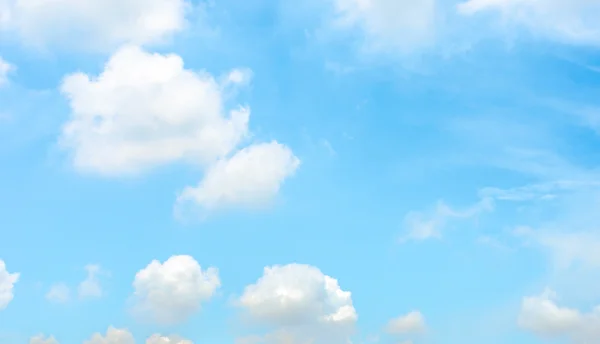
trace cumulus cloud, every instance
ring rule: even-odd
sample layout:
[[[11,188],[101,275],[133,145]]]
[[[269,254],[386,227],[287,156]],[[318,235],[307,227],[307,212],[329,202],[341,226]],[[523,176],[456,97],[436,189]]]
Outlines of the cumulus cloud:
[[[108,176],[136,175],[166,164],[183,162],[206,169],[204,179],[195,187],[188,187],[179,197],[179,203],[203,209],[230,206],[259,207],[269,202],[277,193],[283,181],[297,170],[299,162],[288,147],[276,142],[254,144],[236,152],[241,142],[248,137],[249,108],[240,106],[227,110],[225,104],[239,86],[247,85],[252,76],[250,69],[236,68],[217,80],[207,72],[195,72],[184,68],[183,60],[175,54],[149,53],[136,46],[125,46],[115,52],[106,64],[103,71],[97,76],[75,73],[65,77],[61,86],[62,93],[68,98],[72,115],[63,128],[59,143],[70,153],[73,165],[80,171]]]
[[[205,209],[211,209],[228,206],[235,206],[254,207],[266,205],[276,196],[284,180],[294,174],[300,163],[289,148],[274,141],[269,143],[251,145],[239,151],[230,158],[218,161],[207,170],[203,179],[197,187],[187,187],[179,196],[178,203],[182,203],[191,201]]]
[[[14,68],[15,67],[6,61],[1,57],[0,58],[0,87],[6,85],[8,82],[8,76],[9,72],[13,70]]]
[[[549,0],[541,1],[519,0],[469,0],[458,5],[459,12],[465,15],[472,15],[482,12],[494,12],[499,13],[505,23],[521,25],[538,35],[566,43],[600,46],[600,8],[600,3],[596,1],[580,0]]]
[[[15,34],[25,43],[37,46],[60,45],[75,46],[81,48],[107,50],[124,43],[141,44],[160,43],[166,41],[173,34],[184,29],[186,25],[186,14],[191,8],[191,2],[187,0],[131,0],[127,1],[111,0],[67,0],[49,1],[27,0],[2,0],[0,4],[0,28]]]
[[[56,303],[65,303],[69,301],[70,297],[70,288],[66,284],[62,283],[58,283],[51,286],[49,290],[45,296],[48,301]]]
[[[337,280],[324,274],[316,267],[298,264],[291,265],[266,267],[263,276],[254,284],[247,286],[238,301],[238,305],[245,311],[245,315],[255,322],[276,329],[260,341],[266,342],[282,342],[346,343],[353,332],[357,318],[357,314],[352,303],[351,293],[340,288]]]
[[[133,336],[128,330],[124,329],[117,329],[113,327],[109,327],[105,335],[98,333],[93,334],[89,340],[84,341],[84,344],[136,344]]]
[[[177,336],[163,336],[159,334],[154,334],[146,340],[146,344],[193,344],[193,342],[189,340],[183,339]]]
[[[171,257],[163,263],[156,260],[152,261],[149,265],[137,273],[133,285],[135,290],[134,295],[136,303],[134,310],[141,316],[162,324],[172,324],[182,322],[200,309],[201,303],[210,299],[220,285],[220,281],[217,268],[210,268],[203,270],[193,257],[183,255]]]
[[[600,306],[586,314],[574,309],[563,307],[556,304],[557,294],[551,290],[547,289],[541,295],[528,297],[524,298],[521,305],[521,309],[518,321],[519,326],[524,329],[532,332],[541,337],[558,339],[563,338],[568,338],[573,344],[582,344],[591,343],[600,338]]]
[[[388,324],[386,329],[388,333],[396,335],[405,334],[415,334],[422,333],[426,330],[425,320],[422,314],[416,310],[405,315],[390,320]]]
[[[87,265],[85,268],[87,272],[87,278],[81,282],[78,287],[78,293],[80,298],[93,297],[102,297],[102,290],[98,276],[101,270],[100,265]]]
[[[371,51],[409,53],[430,46],[435,42],[438,13],[436,0],[333,0],[336,16],[335,25],[342,29],[357,29],[364,38],[365,48]]]
[[[5,309],[8,305],[14,298],[14,294],[13,289],[19,278],[20,274],[18,273],[8,273],[5,262],[2,260],[0,260],[0,310]]]
[[[59,343],[55,338],[51,336],[49,337],[45,337],[44,335],[40,334],[31,338],[30,337],[29,344],[59,344]]]
[[[135,174],[160,165],[180,161],[202,164],[207,164],[230,153],[247,133],[249,110],[241,107],[226,115],[220,86],[210,74],[185,69],[182,58],[173,54],[164,55],[147,52],[137,47],[127,46],[120,49],[112,56],[99,76],[91,76],[81,73],[69,74],[62,83],[61,90],[69,100],[72,112],[71,118],[63,128],[61,143],[72,152],[74,165],[80,170],[108,175]]]

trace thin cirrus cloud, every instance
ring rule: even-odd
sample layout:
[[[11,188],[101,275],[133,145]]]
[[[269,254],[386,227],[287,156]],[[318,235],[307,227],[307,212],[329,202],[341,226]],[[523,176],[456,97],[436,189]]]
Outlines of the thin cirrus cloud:
[[[183,30],[187,26],[186,15],[193,9],[192,2],[185,0],[130,0],[125,5],[117,0],[93,0],[89,1],[67,0],[54,1],[20,0],[5,0],[0,3],[0,30],[14,34],[24,44],[45,48],[50,46],[73,47],[96,50],[108,50],[125,43],[138,44],[152,44],[165,42],[174,34]]]
[[[111,56],[102,73],[96,77],[77,72],[64,78],[61,90],[70,103],[71,117],[63,128],[60,143],[69,153],[74,167],[83,173],[92,173],[108,177],[137,175],[157,167],[178,162],[182,162],[206,168],[205,177],[196,188],[188,187],[180,197],[180,201],[192,201],[202,208],[211,208],[233,205],[252,206],[265,203],[275,197],[283,181],[294,173],[300,162],[288,147],[276,142],[253,144],[236,152],[237,147],[248,137],[249,107],[240,107],[227,111],[225,107],[225,92],[247,84],[252,74],[249,69],[233,69],[220,83],[207,72],[195,72],[184,68],[183,60],[175,54],[164,55],[147,52],[136,46],[124,46]]]
[[[9,73],[15,69],[15,67],[0,56],[0,87],[5,86],[9,81],[8,77]]]
[[[405,315],[400,316],[389,321],[386,330],[389,334],[397,335],[418,334],[425,332],[426,328],[425,320],[423,315],[418,311],[413,311]]]
[[[334,8],[333,28],[355,31],[359,34],[364,50],[376,52],[411,53],[431,46],[435,44],[438,28],[439,12],[437,0],[332,0]]]
[[[459,4],[457,8],[459,13],[467,16],[471,16],[483,13],[497,13],[502,19],[504,24],[522,26],[536,35],[564,43],[583,45],[600,46],[600,22],[598,18],[600,14],[600,3],[593,1],[581,1],[555,0],[539,1],[517,0],[469,0]]]
[[[66,284],[62,283],[58,283],[51,286],[49,290],[45,296],[47,300],[53,303],[65,303],[69,301],[71,297],[71,293],[70,289]]]

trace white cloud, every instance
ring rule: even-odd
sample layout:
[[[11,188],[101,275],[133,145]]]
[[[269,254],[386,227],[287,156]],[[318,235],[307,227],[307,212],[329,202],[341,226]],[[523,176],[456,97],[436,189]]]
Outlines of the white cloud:
[[[340,288],[337,280],[322,273],[318,268],[307,265],[295,264],[290,265],[266,267],[263,276],[254,284],[247,286],[238,301],[238,305],[244,309],[246,314],[252,321],[275,328],[277,330],[265,337],[262,341],[287,342],[346,343],[353,332],[357,316],[352,302],[351,293]],[[283,341],[282,336],[288,339]]]
[[[162,264],[156,260],[152,261],[148,266],[137,273],[133,285],[135,290],[134,295],[136,299],[135,309],[141,316],[162,324],[170,324],[182,322],[200,309],[201,303],[210,299],[220,285],[220,281],[217,268],[211,268],[203,271],[201,267],[191,256],[180,255],[171,257]]]
[[[547,290],[539,296],[527,297],[523,299],[520,314],[518,319],[518,323],[520,327],[544,338],[569,338],[570,342],[577,344],[582,344],[591,343],[600,338],[600,307],[596,308],[589,313],[584,314],[577,310],[559,306],[556,303],[556,294],[551,290]]]
[[[70,298],[70,288],[66,284],[62,283],[58,283],[51,286],[45,297],[49,301],[57,303],[66,303]]]
[[[0,0],[0,28],[16,34],[24,43],[37,46],[62,45],[74,46],[82,48],[107,50],[124,43],[143,44],[164,42],[173,34],[184,29],[187,23],[185,17],[191,8],[191,2],[187,0],[131,0],[127,1],[111,0],[62,0],[50,1],[28,0]]]
[[[98,274],[100,273],[101,269],[99,265],[87,265],[85,268],[87,272],[87,278],[81,282],[78,287],[78,293],[80,298],[91,297],[101,297],[103,293],[100,283],[98,279]]]
[[[51,336],[49,337],[45,337],[44,335],[40,334],[30,338],[29,344],[59,344],[59,343],[55,338]]]
[[[229,206],[258,207],[266,205],[276,196],[284,180],[293,174],[301,163],[288,147],[274,141],[272,142],[252,145],[241,150],[231,157],[227,159],[220,160],[208,169],[203,179],[197,187],[188,187],[179,195],[178,202],[182,203],[190,201],[204,209],[211,209]]]
[[[336,14],[334,25],[342,29],[358,29],[364,39],[365,50],[378,52],[390,52],[408,53],[431,46],[435,42],[438,17],[438,8],[435,0],[333,0]]]
[[[399,241],[404,242],[410,240],[424,240],[442,237],[442,232],[449,222],[454,220],[474,218],[482,213],[493,210],[494,204],[492,198],[484,197],[480,201],[466,209],[458,211],[453,209],[444,203],[440,201],[433,210],[429,212],[422,212],[412,211],[407,214],[404,219],[404,226],[406,233]]]
[[[197,164],[207,164],[230,153],[246,135],[250,110],[243,108],[231,111],[229,118],[225,114],[221,87],[210,74],[202,72],[198,73],[185,69],[181,58],[174,54],[163,55],[144,51],[137,47],[129,46],[120,49],[112,56],[99,76],[91,76],[81,73],[69,74],[64,80],[61,87],[63,94],[68,97],[72,111],[71,118],[63,129],[61,143],[72,151],[74,165],[80,170],[109,175],[136,174],[160,165],[181,161]]]
[[[422,314],[418,311],[414,311],[402,316],[398,317],[391,320],[388,324],[386,329],[388,333],[397,335],[402,334],[415,334],[422,333],[426,330],[425,320]]]
[[[113,327],[109,327],[106,333],[104,336],[99,333],[94,333],[89,340],[84,341],[84,344],[135,344],[135,341],[132,335],[128,330],[124,329],[117,329]]]
[[[0,260],[0,310],[5,309],[8,305],[14,298],[14,294],[13,289],[19,278],[20,274],[18,273],[8,273],[5,262],[2,260]]]
[[[8,83],[8,75],[10,71],[14,70],[15,67],[11,64],[6,61],[1,57],[0,58],[0,88]]]
[[[193,344],[193,342],[189,340],[183,339],[176,336],[162,336],[158,334],[154,334],[146,340],[146,344]]]
[[[593,232],[554,232],[547,230],[534,230],[528,227],[521,226],[515,229],[514,234],[535,245],[537,245],[546,250],[552,257],[557,267],[563,269],[567,269],[574,266],[582,266],[596,269],[600,267],[600,235]]]
[[[498,12],[505,23],[521,25],[527,28],[536,34],[565,43],[600,46],[600,22],[598,18],[600,14],[600,3],[596,1],[584,0],[548,0],[542,1],[520,0],[469,0],[458,5],[459,12],[465,15],[471,15],[481,12]]]

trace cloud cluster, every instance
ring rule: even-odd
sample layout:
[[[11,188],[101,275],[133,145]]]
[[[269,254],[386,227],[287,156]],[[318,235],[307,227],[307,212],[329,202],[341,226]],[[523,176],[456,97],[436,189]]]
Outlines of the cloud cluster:
[[[206,72],[196,72],[185,68],[183,61],[178,55],[151,53],[135,46],[125,46],[114,53],[107,62],[102,73],[96,76],[77,73],[65,76],[60,90],[69,100],[72,118],[64,125],[60,142],[71,153],[74,166],[81,171],[110,176],[136,175],[160,166],[181,162],[206,168],[205,177],[196,188],[188,187],[179,198],[179,203],[191,201],[194,205],[209,209],[230,205],[251,206],[268,202],[274,197],[285,179],[293,174],[300,164],[289,148],[276,142],[251,145],[236,152],[237,147],[248,136],[249,108],[240,106],[230,110],[226,108],[226,90],[248,83],[251,72],[245,69],[234,69],[220,82]]]

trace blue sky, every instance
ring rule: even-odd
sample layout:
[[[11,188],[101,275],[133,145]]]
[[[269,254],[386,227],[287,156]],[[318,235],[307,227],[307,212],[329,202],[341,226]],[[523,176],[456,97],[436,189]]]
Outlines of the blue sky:
[[[335,0],[279,1],[99,0],[50,2],[3,0],[0,9],[0,344],[36,344],[345,343],[457,344],[482,343],[587,343],[600,337],[600,221],[599,137],[600,127],[600,1],[463,0]]]

